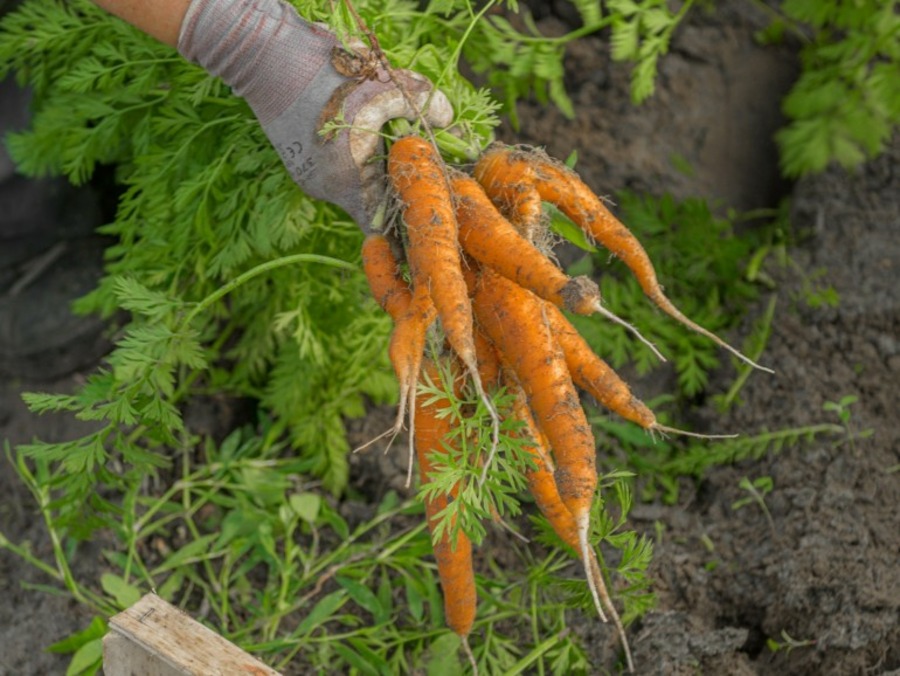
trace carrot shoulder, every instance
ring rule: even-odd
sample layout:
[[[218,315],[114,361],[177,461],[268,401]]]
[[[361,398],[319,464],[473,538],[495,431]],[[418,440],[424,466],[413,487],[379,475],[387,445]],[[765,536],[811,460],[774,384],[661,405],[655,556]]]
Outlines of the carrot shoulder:
[[[541,198],[535,186],[534,170],[529,163],[515,161],[511,153],[498,151],[494,149],[483,154],[475,165],[474,172],[475,177],[498,208],[527,239],[533,239],[540,227],[543,215]]]

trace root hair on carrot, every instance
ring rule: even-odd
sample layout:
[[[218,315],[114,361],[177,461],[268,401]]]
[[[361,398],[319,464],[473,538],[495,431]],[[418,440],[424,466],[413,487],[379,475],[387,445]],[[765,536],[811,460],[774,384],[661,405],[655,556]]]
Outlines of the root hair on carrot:
[[[491,425],[492,429],[491,438],[491,447],[486,458],[478,484],[479,489],[483,488],[487,478],[489,470],[494,458],[499,445],[500,429],[500,419],[498,411],[484,389],[482,383],[476,362],[473,366],[466,364],[476,390],[476,392],[488,411],[491,418]]]
[[[651,433],[657,432],[664,436],[668,434],[704,439],[731,439],[739,437],[739,434],[734,433],[730,434],[708,434],[693,432],[663,425],[655,423],[648,428]]]
[[[597,612],[603,622],[607,621],[600,598],[597,580],[592,573],[590,566],[590,559],[593,553],[590,547],[588,537],[590,526],[589,515],[584,514],[579,517],[576,517],[576,521],[581,552],[581,557],[585,568],[586,578]],[[599,582],[602,585],[602,576]]]
[[[595,311],[599,314],[613,322],[623,327],[630,332],[642,343],[651,350],[658,359],[663,362],[668,361],[665,357],[657,348],[654,343],[645,338],[635,326],[622,319],[604,307],[598,302],[595,307]]]
[[[361,445],[353,449],[351,453],[355,454],[363,451],[387,436],[392,435],[391,439],[385,447],[385,454],[398,434],[393,426]]]

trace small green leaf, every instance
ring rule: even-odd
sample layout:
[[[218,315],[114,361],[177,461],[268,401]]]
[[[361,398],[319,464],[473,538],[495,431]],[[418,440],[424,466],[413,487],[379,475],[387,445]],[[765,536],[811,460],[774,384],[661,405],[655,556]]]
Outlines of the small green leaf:
[[[87,628],[79,632],[77,632],[47,647],[47,651],[52,653],[63,654],[72,653],[86,644],[105,635],[107,631],[107,625],[105,620],[100,617],[95,617]]]
[[[141,597],[141,591],[133,585],[127,582],[120,576],[110,573],[106,573],[101,576],[101,585],[104,591],[115,599],[117,604],[123,609],[129,607],[138,601]]]
[[[298,636],[303,636],[311,632],[320,625],[329,620],[332,616],[347,600],[347,593],[343,590],[338,590],[322,598],[300,624],[294,633]]]
[[[322,501],[321,496],[315,493],[307,492],[298,494],[294,494],[289,497],[289,502],[290,506],[293,510],[301,519],[310,524],[314,524],[318,517],[320,510]]]
[[[336,640],[331,646],[344,660],[358,671],[358,673],[368,676],[379,676],[379,671],[366,659],[352,648]]]
[[[589,252],[597,251],[596,247],[589,241],[583,230],[552,204],[545,203],[544,207],[550,217],[550,226],[552,230],[570,242],[582,249]]]
[[[430,655],[426,667],[427,676],[461,676],[465,671],[459,655],[461,640],[457,635],[451,632],[446,632],[430,644],[429,651]]]
[[[175,595],[181,587],[185,576],[180,571],[176,571],[169,575],[164,583],[157,589],[157,594],[163,599],[171,603],[173,600]]]
[[[102,665],[103,653],[103,646],[102,639],[97,638],[91,641],[82,646],[76,651],[71,660],[66,671],[66,676],[92,676],[98,673]]]
[[[389,615],[384,608],[376,595],[367,587],[360,583],[345,577],[338,576],[337,581],[348,593],[354,602],[373,615],[376,624],[380,624],[389,619]]]
[[[189,563],[205,559],[209,554],[211,544],[219,535],[216,533],[212,533],[203,536],[187,544],[173,554],[154,570],[155,575],[167,571]]]
[[[423,611],[424,609],[423,596],[419,589],[419,582],[411,577],[406,577],[405,584],[405,590],[407,602],[406,607],[412,617],[417,623],[421,623],[424,617]]]

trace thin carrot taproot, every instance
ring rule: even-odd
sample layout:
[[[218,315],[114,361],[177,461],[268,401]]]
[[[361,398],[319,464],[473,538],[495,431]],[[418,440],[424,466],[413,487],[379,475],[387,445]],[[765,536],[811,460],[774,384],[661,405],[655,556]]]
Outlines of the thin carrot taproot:
[[[406,312],[397,320],[389,346],[389,355],[400,383],[400,400],[398,414],[394,429],[395,433],[400,432],[404,411],[408,407],[409,412],[409,459],[406,486],[411,485],[413,448],[416,420],[415,416],[417,391],[416,387],[425,350],[428,329],[436,319],[437,313],[430,296],[426,290],[417,287],[413,291],[413,298]]]
[[[498,413],[485,392],[477,369],[477,357],[474,343],[472,309],[461,267],[461,257],[458,244],[458,231],[445,164],[432,144],[417,136],[407,136],[393,143],[388,155],[388,173],[399,200],[409,242],[407,253],[413,278],[413,286],[427,289],[436,308],[448,341],[468,370],[476,389],[492,418],[492,448],[496,449],[499,442],[500,421]]]
[[[487,169],[483,172],[499,194],[507,194],[520,176],[526,175],[542,199],[555,205],[590,236],[623,261],[635,277],[645,294],[664,312],[688,328],[708,338],[752,367],[772,373],[771,369],[760,365],[710,331],[684,315],[663,292],[652,263],[644,248],[630,230],[610,212],[600,199],[581,179],[575,172],[538,151],[496,146],[487,151],[482,161]],[[510,179],[504,178],[504,172],[509,172]]]
[[[445,620],[450,628],[460,637],[476,671],[477,667],[469,649],[467,639],[473,627],[477,609],[477,595],[472,558],[472,543],[462,530],[458,530],[454,538],[451,534],[454,529],[452,522],[433,545],[444,600]],[[452,429],[452,419],[448,416],[441,416],[441,410],[446,407],[446,400],[430,398],[428,402],[416,400],[418,423],[415,434],[415,443],[422,487],[431,482],[433,471],[431,460],[432,453],[443,450]],[[424,501],[429,531],[433,534],[438,522],[438,516],[458,494],[458,485],[449,494],[435,496]],[[432,360],[425,359],[422,366],[422,375],[435,384],[441,383],[441,372]]]

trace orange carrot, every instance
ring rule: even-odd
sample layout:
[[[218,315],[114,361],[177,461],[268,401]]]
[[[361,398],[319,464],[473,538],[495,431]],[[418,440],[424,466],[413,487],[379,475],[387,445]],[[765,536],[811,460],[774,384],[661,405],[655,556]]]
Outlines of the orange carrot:
[[[414,453],[413,444],[415,425],[415,407],[416,387],[428,329],[436,317],[436,311],[426,288],[418,287],[412,292],[400,274],[399,265],[385,236],[374,234],[367,237],[363,246],[363,265],[372,292],[378,302],[395,321],[389,348],[389,356],[399,383],[400,395],[397,418],[392,429],[385,433],[396,437],[401,430],[407,410],[409,411],[409,443],[410,453],[407,477],[407,487],[411,482],[413,457]]]
[[[454,190],[463,196],[457,203],[457,216],[460,226],[460,242],[469,253],[502,274],[547,300],[578,314],[598,313],[629,330],[663,362],[667,359],[636,328],[602,306],[599,289],[595,282],[586,277],[569,278],[532,245],[528,248],[514,238],[520,232],[530,232],[533,239],[540,230],[540,218],[534,214],[534,208],[540,210],[541,200],[534,185],[536,180],[533,168],[526,162],[516,162],[514,154],[489,151],[482,156],[474,170],[482,189],[454,180]],[[490,206],[506,204],[512,227]],[[524,186],[530,186],[536,201],[536,208],[532,199],[523,197]]]
[[[476,287],[474,305],[478,321],[495,345],[503,363],[514,372],[525,393],[537,419],[538,427],[546,436],[553,449],[557,466],[554,474],[560,497],[575,519],[582,558],[586,561],[590,559],[588,537],[591,507],[597,484],[596,455],[593,437],[565,363],[564,355],[555,340],[543,312],[544,303],[533,294],[487,268],[483,268],[480,282]],[[598,590],[589,575],[589,586],[599,607]]]
[[[545,307],[545,312],[552,330],[565,355],[566,362],[574,382],[594,397],[601,405],[646,429],[652,429],[657,423],[654,413],[632,394],[629,387],[607,363],[593,352],[588,344],[567,319],[562,312],[548,303]]]
[[[373,295],[381,307],[396,321],[408,308],[412,300],[412,294],[411,290],[400,274],[399,264],[392,249],[389,240],[382,234],[370,234],[365,240],[362,247],[362,256],[363,268]]]
[[[388,171],[400,201],[409,242],[407,253],[413,277],[413,286],[423,286],[429,290],[450,344],[468,368],[475,372],[475,352],[472,334],[472,311],[461,270],[461,262],[458,244],[458,230],[442,160],[432,145],[420,137],[408,136],[397,141],[392,145],[389,156]]]
[[[502,195],[508,193],[522,174],[533,177],[533,183],[542,200],[553,203],[589,235],[622,260],[634,275],[646,295],[663,311],[687,327],[705,336],[753,367],[771,372],[750,359],[708,330],[686,317],[664,294],[649,256],[635,236],[610,212],[602,202],[574,172],[540,152],[500,147],[495,147],[487,152],[483,161],[491,166],[490,179]],[[503,178],[503,169],[510,172],[510,179]],[[523,166],[532,168],[530,174]]]
[[[472,560],[472,551],[470,539],[460,530],[452,541],[450,532],[445,531],[440,540],[433,546],[443,593],[446,623],[455,633],[462,638],[467,649],[468,645],[466,640],[473,626],[476,614],[477,598]],[[452,423],[449,417],[440,418],[439,413],[446,405],[446,400],[439,400],[427,404],[417,403],[418,423],[415,442],[422,486],[427,485],[431,480],[432,468],[430,457],[433,452],[443,450],[443,444],[451,431]],[[432,533],[437,523],[437,516],[458,493],[457,487],[451,494],[424,500],[429,529]],[[438,385],[441,381],[439,370],[431,360],[426,359],[423,364],[423,374]]]
[[[565,362],[565,357],[555,340],[545,317],[543,302],[531,293],[487,268],[482,268],[481,282],[477,285],[474,302],[479,323],[497,348],[503,362],[512,369],[524,389],[541,430],[546,434],[555,453],[558,467],[556,473],[562,499],[577,518],[589,512],[597,482],[594,441]]]
[[[519,396],[514,400],[512,413],[515,418],[525,423],[524,432],[532,438],[532,443],[527,443],[524,447],[535,466],[526,470],[525,475],[531,494],[538,508],[548,521],[563,542],[581,556],[577,525],[573,516],[560,497],[554,476],[554,467],[552,459],[546,449],[547,444],[545,435],[538,429],[521,389],[517,389]]]
[[[553,464],[546,450],[546,438],[537,427],[525,400],[524,394],[519,388],[519,394],[513,402],[513,415],[524,422],[526,431],[532,439],[533,443],[525,445],[525,450],[531,455],[535,467],[526,471],[526,481],[537,506],[562,541],[576,552],[583,560],[589,585],[596,589],[594,596],[596,609],[602,621],[607,621],[603,606],[612,618],[622,643],[629,671],[634,672],[633,662],[627,636],[617,611],[608,592],[595,552],[591,548],[584,552],[580,545],[577,522],[560,497],[553,474]],[[586,552],[588,559],[583,559]]]
[[[483,389],[477,366],[477,357],[474,343],[472,310],[461,268],[461,258],[458,246],[458,228],[453,209],[445,167],[436,149],[421,137],[409,136],[396,141],[391,147],[388,159],[388,172],[401,204],[409,245],[407,253],[415,287],[423,287],[429,291],[448,341],[469,372],[479,395],[492,415],[493,449],[497,447],[499,440],[499,416]]]
[[[728,434],[701,434],[667,426],[659,423],[653,411],[631,393],[629,386],[605,361],[595,354],[587,343],[558,308],[546,302],[544,306],[549,325],[565,355],[566,363],[575,384],[588,392],[599,403],[611,411],[651,432],[669,433],[707,439],[724,438],[733,438],[738,435]]]
[[[570,278],[553,263],[500,214],[477,181],[462,174],[455,174],[450,183],[456,199],[456,214],[459,227],[459,241],[464,250],[472,257],[541,297],[569,310],[581,314],[592,314],[600,303],[600,293],[596,283],[586,277]]]

